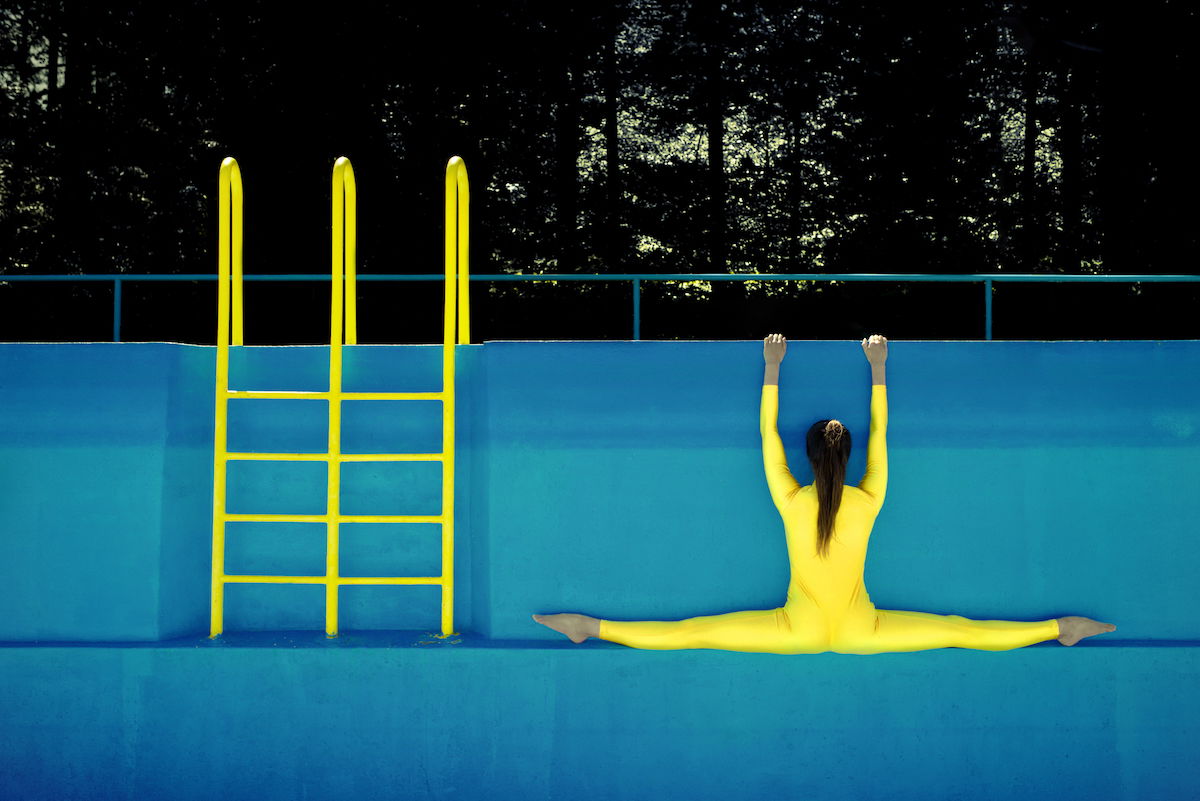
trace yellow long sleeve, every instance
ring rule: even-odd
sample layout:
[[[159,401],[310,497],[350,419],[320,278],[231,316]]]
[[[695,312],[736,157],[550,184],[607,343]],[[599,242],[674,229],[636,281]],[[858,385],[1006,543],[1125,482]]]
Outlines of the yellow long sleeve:
[[[785,450],[777,429],[778,403],[778,385],[763,384],[760,413],[760,429],[765,473],[772,500],[780,513],[799,490],[800,486],[791,473],[786,460]]]
[[[886,385],[873,383],[871,401],[871,417],[865,474],[857,486],[873,499],[877,508],[882,507],[887,488],[888,469],[886,445],[886,432],[888,416]]]

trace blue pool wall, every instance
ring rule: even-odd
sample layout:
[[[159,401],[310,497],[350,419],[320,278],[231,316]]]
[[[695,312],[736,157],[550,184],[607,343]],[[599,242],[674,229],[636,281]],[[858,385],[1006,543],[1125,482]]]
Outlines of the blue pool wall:
[[[639,650],[593,639],[576,646],[529,620],[529,613],[571,610],[619,618],[673,618],[782,604],[788,578],[783,529],[763,481],[758,428],[762,342],[494,342],[458,348],[456,637],[437,639],[437,596],[426,588],[342,588],[342,636],[326,639],[319,587],[237,586],[226,592],[226,634],[209,640],[214,348],[166,343],[0,344],[0,798],[45,799],[664,799],[1190,799],[1200,796],[1200,779],[1189,769],[1200,734],[1200,645],[1194,614],[1200,541],[1195,537],[1200,343],[1148,342],[893,342],[889,359],[889,490],[867,556],[866,583],[878,606],[1021,620],[1081,613],[1117,623],[1120,630],[1067,648],[1052,642],[1004,652],[951,649],[866,656]],[[801,438],[813,419],[838,416],[855,436],[848,482],[862,474],[871,380],[858,343],[792,341],[782,370],[780,428],[796,477],[808,483]],[[438,450],[441,407],[435,402],[345,402],[344,451]],[[324,401],[233,401],[231,449],[324,450]],[[342,573],[437,571],[437,527],[343,526]],[[230,524],[229,568],[265,572],[323,570],[324,535],[300,524]],[[364,468],[344,471],[343,511],[423,514],[436,505],[441,483],[429,464]],[[440,349],[430,346],[347,346],[345,389],[430,390],[440,387]],[[234,357],[232,386],[243,389],[325,389],[328,348],[243,348]],[[230,480],[230,511],[321,511],[322,475],[258,465]]]
[[[1190,602],[1195,599],[1200,411],[1194,401],[1200,352],[1195,341],[895,343],[889,362],[889,489],[871,539],[865,579],[877,607],[1034,621],[1073,613],[1118,621],[1122,637],[1166,640],[1197,637]],[[617,619],[669,619],[782,605],[789,579],[783,528],[764,481],[758,425],[762,372],[761,342],[496,342],[457,347],[455,629],[501,640],[557,637],[530,620],[530,612],[576,611]],[[0,641],[158,641],[208,632],[211,553],[215,348],[171,343],[0,344],[0,444],[2,448]],[[813,480],[803,450],[804,431],[816,418],[839,417],[855,437],[846,483],[862,475],[869,414],[870,373],[857,342],[794,341],[781,372],[779,428],[798,481]],[[342,575],[435,575],[441,570],[439,525],[355,523],[341,526]],[[341,511],[358,514],[435,514],[441,499],[440,463],[344,463]],[[345,452],[438,451],[441,445],[441,407],[438,401],[344,401],[342,447]],[[226,531],[229,573],[323,575],[324,524],[232,522]],[[228,512],[324,513],[326,489],[323,462],[230,462]],[[233,400],[230,404],[230,450],[323,451],[327,442],[325,400]],[[226,586],[225,631],[324,630],[323,586],[231,584]],[[440,346],[346,346],[343,388],[349,391],[429,391],[441,387]],[[340,589],[341,630],[437,630],[440,596],[434,586],[348,586]],[[239,389],[326,389],[328,346],[233,348],[230,386]]]

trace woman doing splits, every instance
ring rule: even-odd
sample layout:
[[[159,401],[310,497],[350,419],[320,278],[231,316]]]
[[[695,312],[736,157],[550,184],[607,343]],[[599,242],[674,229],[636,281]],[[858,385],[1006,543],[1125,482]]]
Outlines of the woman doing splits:
[[[532,616],[534,620],[566,635],[576,644],[593,637],[643,649],[713,649],[784,654],[835,652],[851,655],[914,651],[951,647],[998,651],[1018,648],[1054,639],[1069,647],[1085,637],[1116,630],[1114,625],[1076,616],[1029,622],[969,619],[962,616],[876,609],[863,585],[863,572],[869,537],[885,497],[888,473],[886,448],[887,406],[885,370],[887,339],[874,334],[860,343],[872,371],[871,416],[865,475],[856,487],[843,484],[851,447],[851,434],[839,420],[820,420],[807,431],[806,447],[815,482],[802,488],[790,473],[777,427],[779,369],[786,350],[786,339],[775,333],[764,338],[765,374],[761,400],[760,424],[765,472],[771,496],[784,522],[792,576],[784,607],[695,617],[676,621],[618,621],[571,613]]]

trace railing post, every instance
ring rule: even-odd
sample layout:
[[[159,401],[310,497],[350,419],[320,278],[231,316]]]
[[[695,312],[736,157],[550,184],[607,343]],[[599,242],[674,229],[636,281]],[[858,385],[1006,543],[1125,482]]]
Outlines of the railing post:
[[[988,341],[992,340],[992,280],[989,278],[984,280],[985,294],[985,334]]]
[[[119,276],[114,279],[114,309],[113,332],[113,342],[120,342],[121,293],[122,291],[122,281]]]
[[[633,338],[635,341],[640,339],[640,278],[633,278]]]

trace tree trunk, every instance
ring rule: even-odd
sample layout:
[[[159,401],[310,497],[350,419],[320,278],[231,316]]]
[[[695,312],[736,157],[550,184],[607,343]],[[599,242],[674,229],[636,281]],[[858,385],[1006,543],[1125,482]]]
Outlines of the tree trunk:
[[[722,6],[719,0],[704,0],[695,4],[693,10],[697,15],[696,29],[702,50],[698,81],[703,91],[701,114],[704,127],[707,133],[708,238],[709,248],[708,272],[715,274],[727,273],[728,244],[725,212],[726,192],[724,149],[724,91],[722,75],[724,44],[722,37]],[[745,287],[742,281],[714,280],[711,296],[713,318],[734,325],[721,327],[709,332],[695,330],[691,335],[728,337],[736,336],[736,324],[745,308]]]
[[[579,111],[580,105],[576,85],[578,66],[569,52],[563,52],[562,57],[556,120],[555,160],[557,196],[558,248],[558,271],[563,272],[579,271],[578,254],[577,218],[579,202],[578,193]]]
[[[1027,50],[1026,72],[1024,78],[1024,141],[1021,176],[1021,196],[1023,216],[1021,228],[1018,272],[1037,272],[1039,263],[1039,237],[1037,233],[1040,229],[1036,214],[1036,184],[1037,94],[1039,82],[1039,73],[1034,54]]]
[[[1058,272],[1078,273],[1080,269],[1080,237],[1083,169],[1082,158],[1081,106],[1083,94],[1080,90],[1081,75],[1079,70],[1066,67],[1064,97],[1060,107],[1062,116],[1061,125],[1060,152],[1062,160],[1061,193],[1062,232],[1058,252]]]
[[[49,42],[49,48],[47,74],[47,111],[54,111],[59,99],[59,89],[58,84],[61,32],[59,25],[60,16],[57,2],[53,2],[48,5],[46,24],[46,31]]]
[[[620,207],[622,195],[619,152],[618,109],[620,83],[616,58],[616,40],[618,33],[618,15],[621,6],[617,3],[607,3],[603,12],[607,29],[603,54],[603,75],[605,147],[606,152],[605,203],[600,230],[600,252],[604,261],[604,268],[608,271],[619,271],[620,263]]]
[[[1129,43],[1145,34],[1139,27],[1137,15],[1129,18],[1111,8],[1105,12],[1104,25],[1112,34],[1106,43],[1100,118],[1101,148],[1097,173],[1097,184],[1102,261],[1106,273],[1140,272],[1142,266],[1134,264],[1135,244],[1141,222],[1137,214],[1137,200],[1144,195],[1144,188],[1137,180],[1137,171],[1144,163],[1144,142],[1139,142],[1135,132],[1143,119],[1137,100],[1141,90],[1136,81],[1145,77],[1137,72],[1137,63],[1141,55]]]
[[[57,248],[49,255],[67,272],[103,272],[103,265],[84,264],[92,254],[91,231],[86,230],[88,197],[90,188],[84,173],[90,151],[89,139],[93,134],[88,108],[92,97],[92,55],[88,31],[92,28],[88,4],[74,7],[73,12],[62,16],[64,39],[64,80],[61,90],[61,113],[56,139],[60,184],[55,202],[54,224]]]
[[[785,162],[787,175],[785,196],[787,200],[783,235],[787,241],[783,252],[785,263],[784,272],[803,272],[800,268],[802,256],[802,233],[806,220],[802,210],[809,189],[802,174],[801,158],[798,152],[797,119],[802,119],[800,110],[789,105],[786,111],[786,120],[788,140],[788,149]]]
[[[709,203],[709,272],[722,273],[726,271],[727,248],[725,211],[724,98],[721,69],[722,65],[722,44],[719,40],[720,25],[717,19],[720,13],[720,2],[705,2],[703,12],[704,25],[702,79],[705,83],[705,101],[703,121],[707,136]]]

